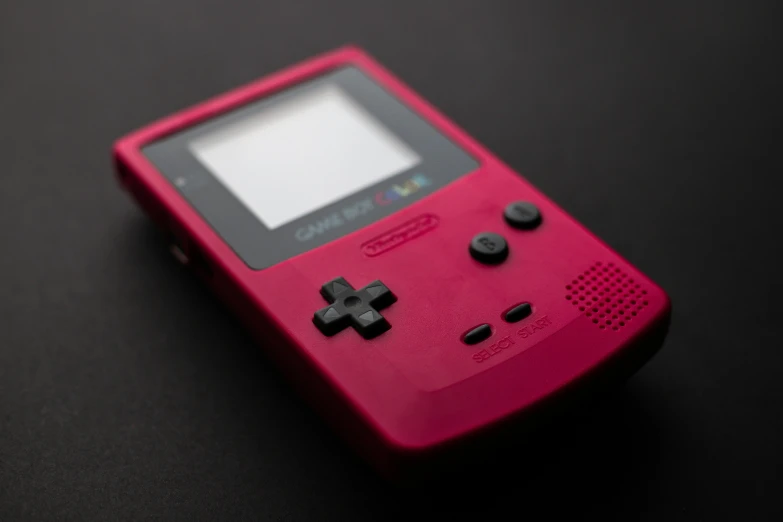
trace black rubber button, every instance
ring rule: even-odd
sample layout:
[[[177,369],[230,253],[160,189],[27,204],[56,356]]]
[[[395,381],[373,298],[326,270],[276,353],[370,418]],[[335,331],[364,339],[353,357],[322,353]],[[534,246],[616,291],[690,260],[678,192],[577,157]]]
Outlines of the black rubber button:
[[[328,282],[322,286],[321,291],[322,295],[330,305],[316,312],[313,317],[313,322],[324,335],[333,336],[351,325],[363,337],[367,339],[373,338],[390,329],[392,325],[377,311],[396,302],[397,298],[382,282],[375,280],[363,288],[356,290],[344,278],[340,277]]]
[[[475,236],[470,243],[469,250],[473,258],[485,264],[495,264],[503,262],[507,258],[509,251],[506,240],[499,234],[488,232],[484,232]]]
[[[542,221],[540,212],[536,206],[529,202],[522,201],[518,201],[510,204],[505,208],[504,217],[508,224],[516,228],[521,229],[528,230],[536,228]]]
[[[490,337],[492,332],[491,328],[489,324],[483,324],[474,328],[464,335],[462,340],[466,344],[471,345],[476,344]]]
[[[508,310],[503,314],[503,319],[508,322],[512,323],[520,321],[528,317],[532,314],[532,307],[530,303],[525,302],[515,306]]]

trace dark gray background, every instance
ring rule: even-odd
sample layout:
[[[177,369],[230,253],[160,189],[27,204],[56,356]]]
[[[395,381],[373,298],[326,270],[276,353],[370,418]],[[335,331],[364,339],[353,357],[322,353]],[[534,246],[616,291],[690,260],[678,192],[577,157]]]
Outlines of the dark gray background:
[[[781,519],[783,413],[779,193],[781,133],[779,15],[760,2],[571,2],[475,1],[409,2],[292,0],[275,2],[137,1],[0,2],[0,421],[0,520],[344,520],[405,519],[428,511],[450,519],[464,513],[521,518],[567,510],[584,519],[652,520]],[[675,305],[672,329],[663,351],[619,392],[543,444],[518,443],[518,465],[497,473],[466,477],[462,494],[403,494],[379,482],[296,397],[229,313],[168,256],[161,238],[113,182],[108,151],[115,138],[154,119],[342,43],[357,42],[667,289]],[[526,455],[542,455],[547,466],[526,466]]]

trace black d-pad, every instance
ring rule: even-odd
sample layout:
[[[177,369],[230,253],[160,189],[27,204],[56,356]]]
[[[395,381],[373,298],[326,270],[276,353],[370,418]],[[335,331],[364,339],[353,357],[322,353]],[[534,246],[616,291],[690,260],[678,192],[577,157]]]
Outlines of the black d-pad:
[[[320,292],[330,305],[316,312],[313,318],[314,323],[322,333],[328,336],[335,334],[352,325],[356,331],[366,339],[375,337],[386,331],[391,327],[388,322],[378,311],[396,302],[397,298],[384,284],[377,280],[370,283],[363,288],[356,290],[343,278],[339,277],[323,285]]]

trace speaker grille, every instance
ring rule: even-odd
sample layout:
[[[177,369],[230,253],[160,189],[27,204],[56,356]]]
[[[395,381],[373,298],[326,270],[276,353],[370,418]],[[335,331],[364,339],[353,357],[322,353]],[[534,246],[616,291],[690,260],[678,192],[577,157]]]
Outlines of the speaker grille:
[[[641,314],[648,305],[647,292],[640,284],[621,269],[611,262],[607,263],[596,262],[565,286],[566,293],[565,299],[569,301],[589,318],[599,328],[606,331],[617,331],[626,326]]]

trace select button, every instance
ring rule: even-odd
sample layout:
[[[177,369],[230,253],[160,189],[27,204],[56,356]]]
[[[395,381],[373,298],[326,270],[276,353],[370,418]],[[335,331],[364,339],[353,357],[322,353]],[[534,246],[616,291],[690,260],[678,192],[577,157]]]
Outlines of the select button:
[[[491,328],[489,324],[483,324],[474,328],[465,334],[462,339],[465,344],[471,345],[476,344],[490,337],[492,333]]]

